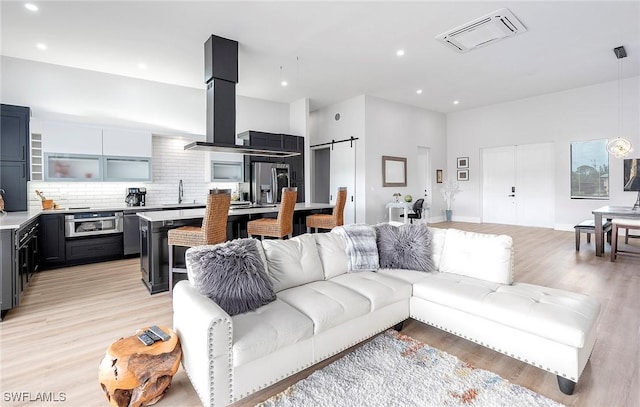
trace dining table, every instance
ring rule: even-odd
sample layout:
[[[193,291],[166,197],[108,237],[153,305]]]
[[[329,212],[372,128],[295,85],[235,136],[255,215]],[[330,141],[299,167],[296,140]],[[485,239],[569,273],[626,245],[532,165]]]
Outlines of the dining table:
[[[609,220],[616,218],[631,219],[640,219],[640,210],[634,207],[628,206],[603,206],[592,211],[594,216],[595,234],[596,256],[600,257],[603,256],[604,250],[604,243],[602,223],[603,218]]]

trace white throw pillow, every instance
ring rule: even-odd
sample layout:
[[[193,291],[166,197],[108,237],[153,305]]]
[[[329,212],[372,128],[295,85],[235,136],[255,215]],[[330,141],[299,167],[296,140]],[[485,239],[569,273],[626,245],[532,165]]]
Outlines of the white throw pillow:
[[[469,232],[453,229],[447,229],[439,269],[442,272],[452,273],[503,284],[512,284],[513,280],[512,269],[513,260],[512,237],[505,235],[498,235]]]
[[[314,234],[318,251],[323,267],[325,279],[329,279],[348,272],[349,259],[346,253],[346,242],[341,234],[329,232],[331,233],[318,233]]]
[[[324,273],[321,261],[316,246],[316,240],[314,236],[310,234],[304,234],[288,240],[263,240],[262,244],[267,261],[268,274],[273,284],[274,290],[276,293],[289,288],[299,286],[311,282],[324,280]]]
[[[440,263],[444,246],[444,241],[446,234],[447,229],[437,228],[429,226],[428,228],[431,233],[431,237],[432,259],[436,270],[440,270]]]

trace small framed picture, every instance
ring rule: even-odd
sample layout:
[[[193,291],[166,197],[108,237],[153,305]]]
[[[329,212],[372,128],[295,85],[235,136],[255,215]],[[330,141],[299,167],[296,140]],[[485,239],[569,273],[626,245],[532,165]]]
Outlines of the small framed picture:
[[[469,171],[468,169],[465,169],[461,170],[457,170],[457,180],[460,181],[468,181],[469,179]]]
[[[468,157],[458,157],[457,160],[457,168],[469,168],[469,161]]]
[[[436,172],[436,183],[443,183],[443,170],[441,169],[437,169]]]

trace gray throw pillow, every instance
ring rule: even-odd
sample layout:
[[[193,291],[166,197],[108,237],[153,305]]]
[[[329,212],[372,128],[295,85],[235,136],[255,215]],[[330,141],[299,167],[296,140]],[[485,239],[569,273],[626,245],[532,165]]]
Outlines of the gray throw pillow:
[[[276,299],[272,284],[267,275],[263,261],[258,248],[258,241],[254,239],[238,239],[216,245],[194,247],[187,250],[186,259],[189,279],[202,295],[206,296],[215,302],[231,316],[247,312],[258,308]]]
[[[377,232],[377,243],[379,254],[379,262],[381,268],[393,268],[414,270],[428,272],[436,270],[432,258],[431,235],[425,224],[406,224],[398,227],[388,224],[381,224],[376,226]]]

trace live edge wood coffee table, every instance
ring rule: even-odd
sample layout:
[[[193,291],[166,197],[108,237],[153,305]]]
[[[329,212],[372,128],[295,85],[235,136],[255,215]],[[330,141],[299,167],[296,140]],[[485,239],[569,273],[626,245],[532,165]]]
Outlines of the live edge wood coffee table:
[[[182,355],[181,347],[176,333],[166,327],[160,326],[162,330],[172,337],[167,341],[159,341],[149,346],[145,346],[136,335],[120,339],[109,346],[99,368],[99,382],[110,404],[115,407],[135,407],[151,405],[161,399],[171,383],[173,376],[178,370]],[[140,332],[148,329],[144,327]]]

